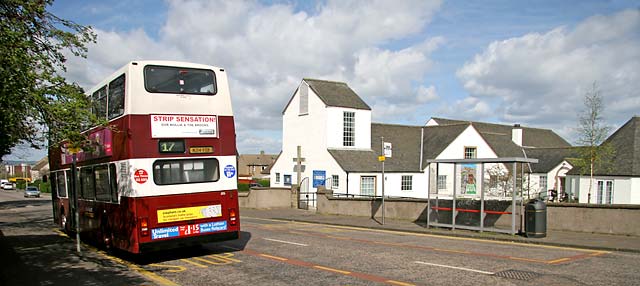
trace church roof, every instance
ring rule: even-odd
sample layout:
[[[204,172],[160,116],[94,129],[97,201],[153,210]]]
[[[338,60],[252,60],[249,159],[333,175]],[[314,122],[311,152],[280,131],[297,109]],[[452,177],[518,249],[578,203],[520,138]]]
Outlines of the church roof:
[[[344,82],[329,81],[323,80],[305,78],[304,80],[309,86],[327,106],[340,107],[352,108],[356,109],[371,110],[371,108]]]
[[[371,123],[371,140],[372,150],[328,149],[329,153],[335,158],[338,163],[345,171],[352,172],[381,172],[381,164],[378,160],[378,156],[382,154],[382,137],[384,134],[384,141],[392,143],[392,157],[385,160],[385,172],[420,172],[420,154],[419,154],[421,130],[421,126],[413,126]]]
[[[365,110],[372,110],[345,82],[340,82],[305,78],[303,80],[320,99],[326,106],[358,109]],[[298,91],[299,87],[298,87],[283,110],[283,115]]]

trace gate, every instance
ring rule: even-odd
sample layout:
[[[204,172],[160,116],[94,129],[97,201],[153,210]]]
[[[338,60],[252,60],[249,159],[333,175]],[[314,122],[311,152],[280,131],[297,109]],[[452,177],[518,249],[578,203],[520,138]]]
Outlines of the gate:
[[[307,210],[316,208],[316,192],[309,191],[309,180],[306,176],[301,182],[299,186],[298,197],[298,209],[303,209]]]

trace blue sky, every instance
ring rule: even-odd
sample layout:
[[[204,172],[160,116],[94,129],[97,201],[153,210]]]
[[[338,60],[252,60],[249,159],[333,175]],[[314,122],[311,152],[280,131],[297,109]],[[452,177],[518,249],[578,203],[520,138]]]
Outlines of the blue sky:
[[[227,68],[229,74],[236,118],[240,153],[279,152],[281,144],[281,111],[302,78],[307,77],[347,82],[373,109],[372,114],[374,122],[420,125],[432,117],[475,120],[553,129],[570,142],[575,142],[575,128],[585,92],[596,82],[604,99],[606,122],[615,129],[635,115],[640,115],[640,14],[638,1],[319,1],[67,1],[57,0],[49,10],[57,15],[93,27],[98,35],[98,43],[89,46],[88,59],[70,58],[66,77],[87,89],[128,61],[143,59],[162,59],[201,62]],[[38,158],[45,154],[22,149],[7,158]]]

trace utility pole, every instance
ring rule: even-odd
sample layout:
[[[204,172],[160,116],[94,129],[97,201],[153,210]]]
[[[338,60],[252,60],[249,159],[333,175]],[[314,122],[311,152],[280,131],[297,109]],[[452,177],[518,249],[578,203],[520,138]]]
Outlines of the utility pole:
[[[73,213],[72,211],[74,222],[76,235],[76,239],[77,253],[81,255],[80,240],[80,232],[79,219],[78,204],[77,181],[77,170],[76,166],[77,162],[77,153],[79,152],[79,148],[68,148],[72,154],[72,168],[71,172],[72,178],[71,182],[72,186],[71,185],[72,195],[72,207]]]
[[[384,137],[381,137],[381,149],[382,153],[381,155],[383,159],[382,162],[382,225],[386,224],[385,223],[385,159],[384,161],[385,156],[384,141]]]

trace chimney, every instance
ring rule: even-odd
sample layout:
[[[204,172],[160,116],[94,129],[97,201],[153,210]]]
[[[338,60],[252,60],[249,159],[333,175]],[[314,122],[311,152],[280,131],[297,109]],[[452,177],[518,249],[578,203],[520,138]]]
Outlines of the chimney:
[[[523,132],[522,128],[521,128],[520,124],[514,124],[512,131],[512,141],[519,146],[522,146]]]

